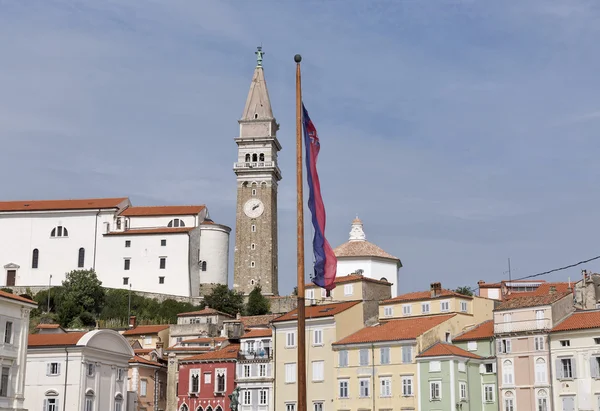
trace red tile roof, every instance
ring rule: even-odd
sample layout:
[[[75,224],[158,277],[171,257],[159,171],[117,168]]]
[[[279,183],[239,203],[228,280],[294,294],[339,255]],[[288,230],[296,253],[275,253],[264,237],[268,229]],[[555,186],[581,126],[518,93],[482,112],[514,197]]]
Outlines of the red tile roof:
[[[71,210],[79,210],[102,209],[118,208],[129,200],[126,196],[121,198],[107,198],[85,199],[55,200],[42,200],[20,201],[8,201],[0,202],[0,212],[33,211]]]
[[[362,302],[360,301],[349,301],[347,302],[309,306],[305,307],[305,315],[307,320],[313,318],[321,318],[333,316],[338,314]],[[297,309],[295,309],[273,320],[272,322],[293,321],[297,320]]]
[[[146,349],[134,349],[134,353],[138,355],[147,355],[151,353],[154,349],[150,348]]]
[[[494,337],[494,325],[493,320],[489,320],[479,324],[472,328],[457,336],[453,338],[453,341],[471,341],[485,339],[489,339]]]
[[[28,338],[28,348],[37,347],[64,346],[75,346],[80,339],[87,333],[85,332],[76,332],[70,333],[63,333],[51,334],[47,333],[37,334],[30,334]]]
[[[361,281],[375,283],[385,285],[392,285],[387,281],[374,279],[357,274],[351,274],[343,276],[336,276],[334,283],[336,284],[340,284],[352,282],[357,282]],[[312,282],[310,283],[306,283],[305,288],[314,288],[319,287]]]
[[[577,311],[573,313],[553,328],[552,332],[566,331],[588,329],[596,328],[600,328],[600,311],[595,310],[593,311]]]
[[[475,354],[462,349],[453,345],[446,343],[438,342],[418,355],[416,356],[421,358],[426,357],[454,356],[464,357],[469,358],[479,359],[483,358]]]
[[[172,234],[176,234],[187,233],[195,229],[197,227],[159,227],[157,228],[129,229],[124,231],[114,231],[104,234],[104,236],[126,236],[135,235]]]
[[[233,316],[223,312],[221,312],[215,309],[207,307],[202,310],[198,311],[189,312],[183,313],[179,313],[178,316],[181,317],[194,316],[215,315],[219,315],[226,316],[231,318],[235,318]]]
[[[36,305],[37,307],[37,302],[34,301],[27,298],[23,297],[0,290],[0,297],[1,297],[21,302]]]
[[[156,334],[160,332],[169,328],[169,325],[139,325],[134,328],[126,330],[122,335],[127,336],[141,335],[152,334]]]
[[[136,363],[158,367],[162,367],[163,365],[157,362],[150,360],[149,360],[138,355],[135,355],[134,357],[129,360],[129,364]]]
[[[41,323],[36,326],[36,329],[56,329],[61,328],[59,324],[41,324]]]
[[[265,314],[267,315],[247,316],[242,316],[241,321],[245,328],[260,327],[260,326],[265,327],[269,325],[274,319],[280,316],[280,314]]]
[[[209,343],[216,342],[216,343],[225,341],[228,339],[225,337],[199,337],[201,338],[196,338],[184,340],[179,342],[178,344],[184,345],[192,343]]]
[[[254,328],[256,329],[251,329],[249,330],[241,337],[242,339],[247,338],[252,338],[271,337],[272,335],[272,330],[270,329],[262,329]]]
[[[570,295],[572,299],[572,292],[557,292],[553,294],[541,295],[535,295],[515,296],[500,303],[493,311],[498,311],[514,309],[549,305],[557,301]]]
[[[145,216],[167,216],[190,215],[196,215],[205,209],[205,205],[189,205],[185,206],[149,206],[129,207],[122,212],[121,215],[130,217]]]
[[[334,345],[341,345],[403,340],[412,340],[416,338],[432,328],[448,320],[457,314],[449,314],[447,315],[436,315],[414,318],[393,319],[371,327],[366,327],[332,344]]]
[[[467,299],[471,299],[474,297],[460,294],[451,290],[442,289],[439,295],[432,297],[431,295],[431,291],[420,291],[403,294],[391,299],[385,300],[380,303],[380,305],[390,304],[402,302],[425,300],[445,298],[452,297],[457,297]]]
[[[171,346],[166,349],[166,351],[170,351],[179,352],[177,351],[186,352],[195,352],[208,351],[213,350],[213,347],[207,346],[180,346],[181,343],[178,343],[178,344]]]
[[[228,360],[237,359],[238,353],[240,349],[240,344],[231,344],[217,350],[204,353],[180,360],[183,362],[192,361],[196,362],[199,361],[209,361]]]

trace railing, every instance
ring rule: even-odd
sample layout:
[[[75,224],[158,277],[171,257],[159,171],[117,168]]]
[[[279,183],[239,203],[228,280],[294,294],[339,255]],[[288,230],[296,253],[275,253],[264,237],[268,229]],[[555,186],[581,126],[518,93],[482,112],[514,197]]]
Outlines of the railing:
[[[494,324],[494,331],[496,334],[509,333],[515,333],[528,331],[541,330],[547,330],[551,328],[551,320],[547,318],[542,318],[544,319],[527,320],[504,322]]]
[[[234,168],[260,168],[273,167],[275,166],[274,162],[270,161],[266,162],[238,162],[234,163]]]
[[[263,360],[272,359],[272,351],[270,347],[265,347],[265,348],[253,351],[238,351],[238,359],[245,360],[252,360],[254,359],[259,360]]]

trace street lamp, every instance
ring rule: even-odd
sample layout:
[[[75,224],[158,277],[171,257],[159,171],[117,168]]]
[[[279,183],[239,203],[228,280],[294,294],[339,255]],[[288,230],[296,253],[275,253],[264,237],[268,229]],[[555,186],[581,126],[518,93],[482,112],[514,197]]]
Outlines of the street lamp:
[[[51,284],[52,276],[50,273],[49,280],[49,284],[47,300],[47,311],[49,314],[50,310],[50,302]]]

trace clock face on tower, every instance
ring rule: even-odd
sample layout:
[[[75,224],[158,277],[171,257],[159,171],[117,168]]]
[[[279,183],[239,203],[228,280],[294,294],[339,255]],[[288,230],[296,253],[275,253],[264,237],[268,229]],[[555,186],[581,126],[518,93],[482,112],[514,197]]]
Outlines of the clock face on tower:
[[[256,198],[249,199],[244,205],[244,212],[248,217],[253,218],[257,218],[261,216],[264,211],[264,205],[260,199]]]

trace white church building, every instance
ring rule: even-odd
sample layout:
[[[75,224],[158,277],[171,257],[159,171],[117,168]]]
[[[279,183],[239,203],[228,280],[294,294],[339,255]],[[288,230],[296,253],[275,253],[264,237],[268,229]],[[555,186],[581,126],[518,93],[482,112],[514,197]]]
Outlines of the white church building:
[[[0,286],[37,286],[60,285],[68,271],[79,269],[94,269],[105,287],[130,289],[136,291],[191,297],[200,296],[202,288],[214,284],[227,284],[230,227],[213,223],[205,205],[133,207],[128,198],[114,198],[0,202]]]
[[[388,253],[376,245],[366,240],[366,236],[363,227],[362,221],[358,217],[353,221],[349,237],[349,241],[341,245],[334,249],[334,253],[338,261],[337,266],[337,276],[343,276],[354,273],[359,273],[366,277],[378,280],[384,280],[393,284],[391,292],[393,298],[398,295],[399,285],[399,270],[402,266],[400,259]]]

